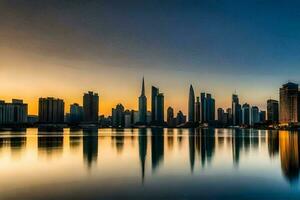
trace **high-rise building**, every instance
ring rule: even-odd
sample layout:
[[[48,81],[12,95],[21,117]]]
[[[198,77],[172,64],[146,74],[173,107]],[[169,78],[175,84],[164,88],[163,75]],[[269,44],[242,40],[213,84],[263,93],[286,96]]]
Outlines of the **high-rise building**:
[[[299,122],[300,107],[299,104],[299,93],[298,84],[297,84],[289,82],[285,84],[280,89],[280,104],[279,109],[280,107],[280,113],[279,117],[280,119],[280,123],[285,124],[291,123],[295,123]]]
[[[195,108],[194,103],[195,105],[195,99],[194,90],[192,85],[190,85],[189,95],[188,108],[188,121],[191,122],[195,122]]]
[[[206,115],[207,112],[205,111],[207,110],[206,107],[207,102],[206,104],[206,98],[205,93],[201,93],[200,96],[201,100],[200,98],[201,102],[200,111],[201,115],[200,113],[200,119],[201,123],[205,123],[207,122]]]
[[[186,123],[186,116],[181,112],[183,111],[179,111],[177,114],[176,119],[176,124],[179,125]]]
[[[127,110],[125,110],[124,115],[124,126],[125,128],[129,128],[133,126],[132,113],[131,111]]]
[[[206,116],[207,122],[211,122],[215,120],[215,100],[213,99],[211,94],[207,94],[206,97]]]
[[[224,118],[223,120],[224,114],[224,109],[223,108],[219,108],[217,109],[217,113],[218,119],[216,119],[220,122],[223,122]]]
[[[232,97],[232,124],[235,126],[240,125],[241,120],[240,115],[241,117],[241,105],[239,103],[239,99],[237,94],[233,94]]]
[[[156,121],[155,117],[156,119],[156,99],[159,93],[159,89],[156,87],[152,86],[151,93],[151,111],[152,115],[151,118],[152,122],[155,122]]]
[[[121,104],[119,104],[115,107],[117,108],[112,108],[112,126],[115,127],[124,127],[125,123],[124,106]]]
[[[276,100],[271,99],[267,100],[267,120],[272,123],[278,123],[279,121],[279,104],[277,100]]]
[[[260,111],[259,114],[259,119],[260,123],[265,123],[266,119],[266,111]]]
[[[83,119],[85,123],[91,123],[95,124],[98,123],[99,107],[99,97],[97,93],[92,93],[94,92],[90,91],[89,92],[84,94],[83,99],[83,117],[84,115]]]
[[[232,125],[232,108],[227,108],[226,111],[227,114],[228,112],[227,123],[228,125]]]
[[[155,120],[156,122],[161,124],[164,123],[164,95],[161,93],[160,93],[156,96],[155,105],[156,109],[155,114]]]
[[[243,103],[242,110],[242,124],[245,125],[250,125],[250,105],[246,103],[244,105]]]
[[[39,122],[42,123],[64,123],[64,102],[62,99],[58,99],[51,97],[47,97],[49,98],[40,98],[39,101]]]
[[[174,109],[172,107],[168,107],[167,112],[167,122],[168,126],[172,127],[177,125],[176,124],[175,122],[174,124],[175,119],[174,121]]]
[[[81,123],[83,119],[83,107],[76,103],[70,105],[70,123],[75,124]]]
[[[251,125],[255,125],[255,124],[260,122],[259,117],[259,108],[256,106],[252,106],[251,109]]]
[[[14,125],[27,123],[28,111],[28,105],[23,103],[23,100],[14,99],[13,98],[12,103],[5,103],[5,101],[0,101],[0,125]]]
[[[139,123],[144,124],[148,123],[147,122],[147,97],[145,95],[145,88],[144,79],[143,77],[142,83],[142,87],[141,94],[139,98]]]
[[[201,114],[200,111],[201,110],[200,97],[195,98],[197,99],[195,105],[195,120],[196,122],[200,122],[201,115],[200,117]]]

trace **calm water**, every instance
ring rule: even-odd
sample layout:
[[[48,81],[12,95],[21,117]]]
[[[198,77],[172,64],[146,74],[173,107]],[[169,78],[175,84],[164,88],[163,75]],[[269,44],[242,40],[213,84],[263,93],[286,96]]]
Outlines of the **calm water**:
[[[226,199],[230,198],[243,199],[300,199],[299,171],[300,163],[299,157],[300,147],[300,137],[297,132],[219,129],[124,129],[120,130],[112,129],[102,129],[97,132],[73,131],[66,129],[62,132],[48,133],[40,132],[36,129],[29,129],[25,132],[0,132],[0,199],[124,199],[128,198],[137,199],[200,199]]]

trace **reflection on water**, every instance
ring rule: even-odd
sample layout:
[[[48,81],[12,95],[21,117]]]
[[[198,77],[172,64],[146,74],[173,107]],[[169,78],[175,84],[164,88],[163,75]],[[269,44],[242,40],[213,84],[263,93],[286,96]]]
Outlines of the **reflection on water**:
[[[278,191],[282,197],[293,197],[300,194],[299,183],[300,163],[299,159],[300,143],[299,133],[286,131],[269,131],[246,129],[168,129],[155,128],[151,129],[103,129],[91,131],[70,130],[66,129],[62,132],[44,133],[34,129],[29,129],[25,132],[2,132],[0,136],[0,174],[2,178],[0,182],[0,192],[7,198],[39,198],[47,193],[40,187],[52,185],[55,191],[48,198],[68,198],[74,195],[70,191],[89,197],[112,197],[116,198],[129,197],[143,198],[148,196],[169,198],[176,197],[244,197],[257,191],[257,196],[265,194],[268,198],[272,189],[274,196]],[[208,188],[213,186],[216,190],[215,194],[206,193]],[[227,192],[226,187],[237,187],[234,191]],[[167,192],[170,188],[174,188],[173,196]],[[194,188],[197,184],[201,189]],[[225,180],[232,180],[228,184]],[[116,189],[120,193],[115,193]]]

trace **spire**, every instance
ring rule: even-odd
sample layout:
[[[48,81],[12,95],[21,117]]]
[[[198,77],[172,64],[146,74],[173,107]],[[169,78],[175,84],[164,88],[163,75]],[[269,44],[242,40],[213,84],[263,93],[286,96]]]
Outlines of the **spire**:
[[[142,87],[141,96],[145,96],[145,90],[144,77],[143,78],[142,83]]]

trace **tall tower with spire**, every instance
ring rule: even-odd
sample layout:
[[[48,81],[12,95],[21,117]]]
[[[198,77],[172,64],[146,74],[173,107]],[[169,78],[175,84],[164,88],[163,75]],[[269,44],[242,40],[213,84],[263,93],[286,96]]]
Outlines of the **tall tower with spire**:
[[[146,124],[147,122],[147,97],[145,95],[145,89],[144,78],[143,76],[142,85],[142,89],[141,94],[139,98],[139,122],[143,124]]]
[[[188,121],[191,122],[195,122],[195,99],[194,90],[192,85],[190,85],[189,97],[188,106]]]

